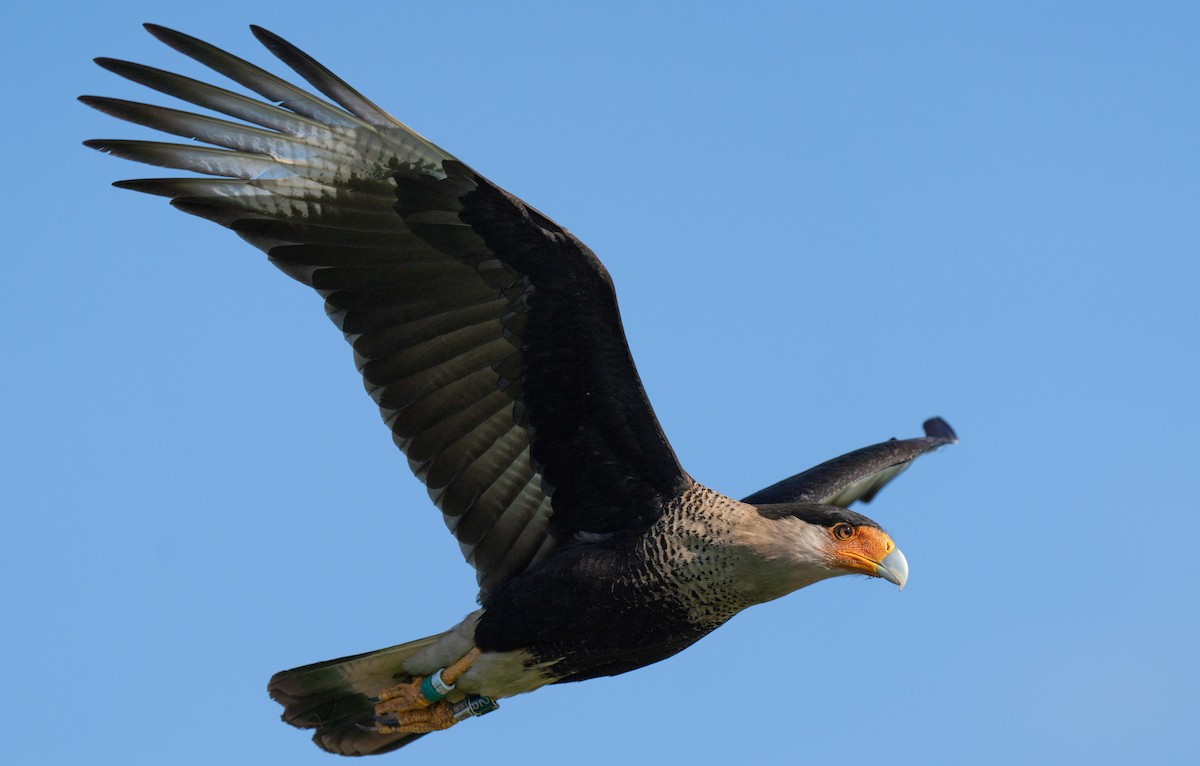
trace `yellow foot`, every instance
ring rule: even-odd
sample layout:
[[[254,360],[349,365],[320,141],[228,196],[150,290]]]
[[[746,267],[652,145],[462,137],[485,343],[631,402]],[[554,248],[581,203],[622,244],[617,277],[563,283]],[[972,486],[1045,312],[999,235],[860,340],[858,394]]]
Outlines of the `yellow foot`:
[[[427,703],[425,707],[399,712],[390,718],[376,714],[376,731],[386,734],[397,733],[423,734],[429,732],[447,729],[457,723],[451,704],[444,700],[433,704]]]
[[[476,647],[469,652],[450,666],[439,671],[429,678],[417,677],[406,683],[384,689],[378,695],[379,702],[375,706],[376,719],[390,719],[403,720],[401,716],[408,712],[424,711],[442,700],[454,687],[457,680],[471,665],[480,653]],[[452,715],[449,722],[438,728],[448,728],[453,722]]]
[[[421,687],[424,677],[414,677],[411,682],[395,686],[382,690],[378,695],[379,702],[374,709],[377,716],[392,714],[408,710],[418,709],[430,706],[433,702],[425,698],[421,691]]]
[[[452,703],[443,700],[424,708],[400,712],[393,718],[376,716],[376,724],[370,729],[376,732],[386,734],[422,734],[447,729],[465,718],[483,715],[498,709],[498,703],[490,697],[472,695],[456,703]]]

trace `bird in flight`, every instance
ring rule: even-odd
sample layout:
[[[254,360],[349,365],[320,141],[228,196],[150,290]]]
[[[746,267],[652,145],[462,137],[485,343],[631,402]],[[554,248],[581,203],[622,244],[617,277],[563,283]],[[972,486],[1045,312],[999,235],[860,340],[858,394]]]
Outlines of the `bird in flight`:
[[[738,501],[697,483],[682,469],[649,404],[627,346],[610,277],[593,252],[563,228],[392,117],[293,45],[260,27],[250,28],[259,41],[327,100],[205,42],[161,26],[145,25],[153,36],[252,92],[256,98],[148,66],[102,57],[97,63],[122,77],[230,119],[112,98],[81,96],[83,103],[115,117],[199,142],[91,140],[86,145],[112,155],[199,175],[119,181],[115,186],[169,198],[174,207],[228,227],[265,252],[274,266],[320,293],[329,316],[353,348],[355,362],[389,429],[478,575],[480,607],[444,633],[384,649],[279,672],[267,687],[290,725],[316,730],[313,739],[324,750],[349,756],[382,753],[496,708],[498,700],[552,684],[623,673],[667,658],[692,644],[744,609],[834,576],[859,573],[905,586],[908,563],[881,526],[846,506],[868,501],[918,456],[957,439],[940,417],[925,422],[923,437],[883,442],[830,460]]]

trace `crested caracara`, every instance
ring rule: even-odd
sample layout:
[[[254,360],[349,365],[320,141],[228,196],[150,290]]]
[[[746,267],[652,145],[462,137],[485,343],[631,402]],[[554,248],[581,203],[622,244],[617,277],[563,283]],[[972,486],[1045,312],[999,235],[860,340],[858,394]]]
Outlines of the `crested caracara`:
[[[553,684],[623,673],[666,658],[695,642],[741,610],[837,575],[862,574],[905,585],[908,563],[879,524],[845,507],[869,499],[920,454],[956,439],[942,419],[926,421],[924,437],[876,444],[819,465],[739,501],[699,484],[682,469],[647,400],[624,337],[612,282],[596,255],[567,231],[390,116],[300,50],[261,28],[254,35],[328,101],[195,38],[148,24],[153,36],[262,97],[255,98],[157,69],[111,58],[96,61],[114,73],[230,119],[110,98],[82,97],[83,102],[113,116],[200,142],[88,141],[95,149],[139,162],[202,174],[117,182],[117,186],[169,198],[175,207],[226,226],[266,253],[277,268],[320,293],[330,317],[352,346],[356,363],[385,423],[479,576],[479,608],[444,633],[382,650],[277,673],[268,686],[292,725],[314,729],[318,746],[350,755],[386,752],[496,706],[495,700]]]

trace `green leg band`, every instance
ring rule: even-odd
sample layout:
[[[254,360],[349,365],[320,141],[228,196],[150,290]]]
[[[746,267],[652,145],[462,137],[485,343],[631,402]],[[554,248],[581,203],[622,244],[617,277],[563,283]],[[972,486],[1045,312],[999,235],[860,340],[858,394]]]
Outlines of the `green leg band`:
[[[423,697],[430,702],[437,702],[445,698],[455,687],[454,685],[447,685],[443,682],[441,677],[442,669],[441,669],[423,679],[420,686],[420,690]]]

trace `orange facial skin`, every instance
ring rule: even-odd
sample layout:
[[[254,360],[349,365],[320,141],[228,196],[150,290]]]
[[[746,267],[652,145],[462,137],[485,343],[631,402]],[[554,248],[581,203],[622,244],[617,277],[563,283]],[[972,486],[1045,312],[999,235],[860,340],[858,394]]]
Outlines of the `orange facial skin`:
[[[856,527],[839,524],[830,529],[834,544],[833,557],[835,566],[872,577],[878,577],[877,567],[881,561],[897,548],[889,536],[877,528],[864,526]],[[838,527],[847,527],[853,531],[847,539],[840,539],[846,533]]]

